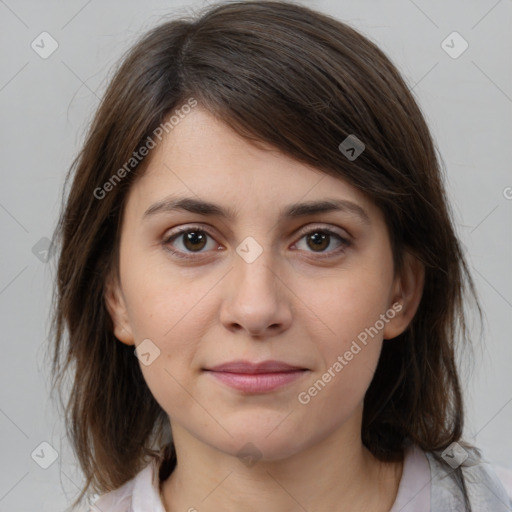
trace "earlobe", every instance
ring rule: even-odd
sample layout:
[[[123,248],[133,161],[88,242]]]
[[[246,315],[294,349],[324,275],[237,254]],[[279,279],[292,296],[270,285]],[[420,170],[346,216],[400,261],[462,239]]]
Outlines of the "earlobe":
[[[404,256],[403,268],[401,274],[395,279],[393,298],[389,307],[396,313],[392,319],[387,323],[384,329],[384,339],[392,339],[404,332],[411,322],[419,306],[423,292],[425,270],[424,266],[418,258],[411,253],[406,252]]]
[[[108,311],[112,321],[114,334],[119,341],[128,345],[135,345],[134,339],[128,320],[126,305],[117,279],[110,275],[105,285],[104,292],[104,297],[105,305]]]

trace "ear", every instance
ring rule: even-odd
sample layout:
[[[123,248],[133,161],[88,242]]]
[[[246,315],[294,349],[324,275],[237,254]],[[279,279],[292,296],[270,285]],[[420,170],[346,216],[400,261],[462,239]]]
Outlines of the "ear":
[[[118,278],[113,276],[111,272],[105,284],[104,295],[105,304],[113,323],[115,337],[120,341],[128,345],[134,345],[135,343],[134,338],[128,319],[127,309]]]
[[[394,284],[391,304],[389,304],[389,311],[393,310],[396,314],[390,320],[386,325],[383,332],[384,339],[392,339],[404,332],[412,320],[419,306],[423,292],[425,270],[424,266],[416,256],[409,252],[405,252],[401,274],[396,276]]]

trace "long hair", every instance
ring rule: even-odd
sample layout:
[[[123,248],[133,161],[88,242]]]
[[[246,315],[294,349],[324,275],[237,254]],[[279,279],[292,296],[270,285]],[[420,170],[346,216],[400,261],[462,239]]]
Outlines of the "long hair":
[[[463,299],[468,291],[476,300],[474,286],[455,229],[444,188],[443,174],[429,129],[412,92],[388,57],[371,41],[343,22],[294,3],[274,1],[246,1],[214,4],[195,17],[166,21],[144,34],[122,59],[93,119],[81,150],[68,171],[66,185],[71,184],[53,237],[59,253],[52,325],[52,364],[54,389],[70,374],[71,384],[65,407],[67,432],[87,481],[79,500],[91,486],[97,493],[116,489],[132,477],[161,449],[168,432],[168,418],[149,391],[132,348],[116,340],[103,295],[107,275],[117,269],[120,226],[128,190],[145,169],[147,157],[134,161],[132,156],[191,98],[249,140],[266,142],[286,154],[335,177],[342,178],[366,194],[382,210],[390,233],[395,269],[400,273],[404,251],[412,251],[425,267],[425,286],[417,312],[406,332],[384,344],[375,375],[365,397],[362,428],[362,443],[382,462],[402,459],[406,441],[417,443],[424,450],[438,450],[461,438],[464,418],[463,400],[456,362],[458,340],[467,341]],[[355,159],[348,159],[338,148],[349,135],[362,141],[366,149]]]

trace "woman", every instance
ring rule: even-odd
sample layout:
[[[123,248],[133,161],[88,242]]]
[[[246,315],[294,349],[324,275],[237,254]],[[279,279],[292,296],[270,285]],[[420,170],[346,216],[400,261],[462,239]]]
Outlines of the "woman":
[[[127,55],[108,88],[80,155],[75,159],[73,182],[56,232],[61,241],[55,316],[54,372],[56,385],[72,365],[74,378],[67,411],[70,436],[87,481],[81,499],[89,487],[103,495],[92,509],[105,511],[327,510],[374,511],[508,510],[511,499],[477,449],[463,440],[464,406],[455,359],[456,343],[466,340],[463,295],[475,292],[452,222],[433,142],[420,110],[395,67],[377,47],[346,24],[291,2],[253,2],[215,4],[197,19],[166,22],[147,33]]]

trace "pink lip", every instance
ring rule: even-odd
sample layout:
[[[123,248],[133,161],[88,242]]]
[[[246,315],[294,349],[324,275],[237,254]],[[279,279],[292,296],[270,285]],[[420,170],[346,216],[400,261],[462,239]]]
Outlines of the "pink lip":
[[[258,363],[253,363],[249,361],[241,360],[235,360],[230,362],[224,363],[207,369],[207,370],[219,372],[242,373],[248,374],[263,373],[271,373],[286,372],[300,370],[304,370],[305,368],[288,364],[281,361],[269,360]]]
[[[209,371],[213,376],[229,386],[244,392],[253,393],[269,392],[287,384],[303,375],[306,372],[303,370],[295,370],[297,371],[281,372],[249,374],[226,372]]]
[[[287,384],[304,375],[306,369],[302,368],[278,361],[266,361],[259,363],[254,363],[238,360],[216,366],[206,370],[213,376],[225,384],[238,390],[250,393],[259,393],[272,391]]]

